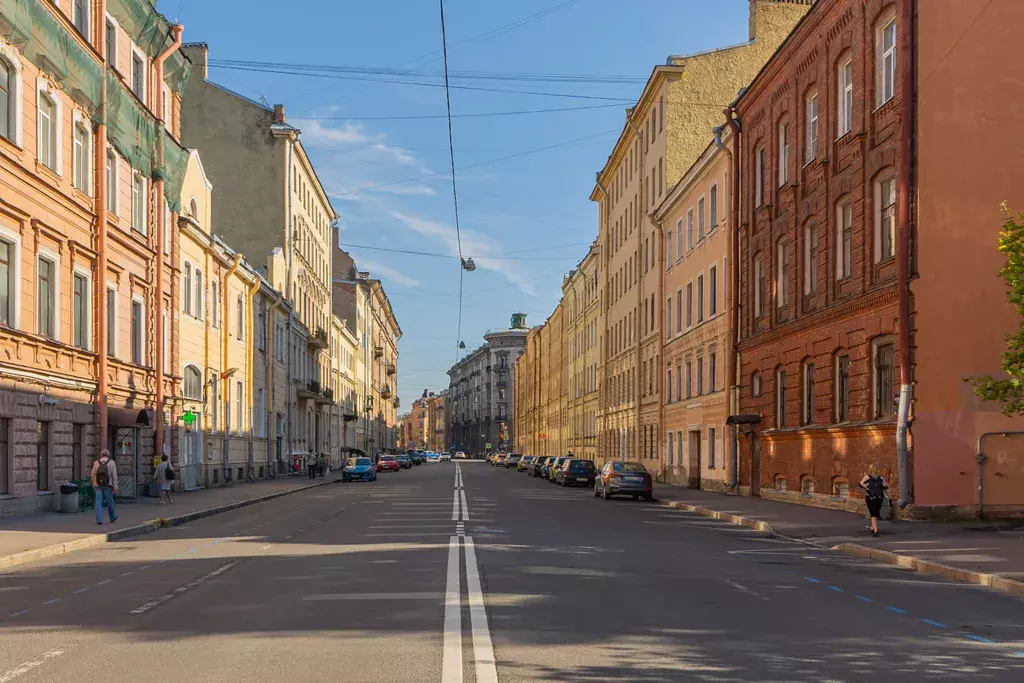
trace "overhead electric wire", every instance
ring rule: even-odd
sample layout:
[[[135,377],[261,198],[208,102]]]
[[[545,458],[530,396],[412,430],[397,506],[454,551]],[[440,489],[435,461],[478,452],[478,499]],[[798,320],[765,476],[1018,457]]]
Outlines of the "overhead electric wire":
[[[473,118],[527,115],[592,110],[621,107],[620,102],[610,104],[588,105],[572,107],[526,110],[453,114],[451,118]],[[338,117],[297,116],[288,117],[292,120],[343,121],[378,121],[447,119],[446,115],[442,114],[435,115],[417,115],[395,116],[363,117],[344,116]]]
[[[347,244],[339,243],[339,246],[355,249],[362,249],[392,253],[449,259],[461,259],[462,257],[454,255],[437,252],[429,252],[362,245]],[[539,261],[556,260],[561,261],[572,257],[571,256],[555,257],[504,256],[497,254],[477,254],[472,257],[479,259],[494,258],[505,260],[532,260]]]

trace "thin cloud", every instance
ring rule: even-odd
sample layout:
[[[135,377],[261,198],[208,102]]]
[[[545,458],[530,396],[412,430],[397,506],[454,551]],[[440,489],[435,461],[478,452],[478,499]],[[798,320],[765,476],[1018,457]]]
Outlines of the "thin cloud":
[[[302,125],[302,134],[305,139],[313,144],[335,143],[348,145],[363,144],[376,140],[378,136],[371,136],[366,133],[364,127],[360,124],[354,124],[348,121],[340,127],[334,127],[326,126],[316,119],[311,119]]]
[[[396,162],[402,165],[412,165],[416,163],[416,158],[403,148],[396,146],[387,145],[383,143],[376,143],[371,145],[371,149],[384,155],[389,156]]]
[[[357,258],[357,263],[360,270],[370,271],[372,277],[376,277],[389,280],[399,285],[408,286],[419,286],[421,282],[392,267],[382,264],[361,258]]]

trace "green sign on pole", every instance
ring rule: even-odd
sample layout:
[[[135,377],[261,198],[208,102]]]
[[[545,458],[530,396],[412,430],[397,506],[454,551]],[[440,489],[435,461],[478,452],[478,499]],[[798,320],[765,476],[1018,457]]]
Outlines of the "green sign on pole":
[[[485,444],[485,448],[488,450],[492,449],[492,445],[489,441]]]

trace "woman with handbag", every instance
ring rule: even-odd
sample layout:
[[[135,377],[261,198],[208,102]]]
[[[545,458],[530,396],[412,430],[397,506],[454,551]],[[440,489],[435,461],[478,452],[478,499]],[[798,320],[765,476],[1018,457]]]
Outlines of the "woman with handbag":
[[[878,523],[882,507],[887,497],[888,485],[880,474],[878,464],[873,464],[869,467],[868,474],[863,477],[860,483],[860,487],[865,490],[865,497],[870,519],[871,530],[874,537],[879,536]]]
[[[173,483],[176,478],[176,473],[171,464],[167,455],[161,455],[161,462],[158,466],[155,473],[160,491],[160,504],[174,503],[171,497],[171,491],[173,487]]]

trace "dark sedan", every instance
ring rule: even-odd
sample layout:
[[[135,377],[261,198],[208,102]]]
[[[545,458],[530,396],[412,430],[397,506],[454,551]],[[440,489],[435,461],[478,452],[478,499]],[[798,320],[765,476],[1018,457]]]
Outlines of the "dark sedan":
[[[531,462],[528,467],[527,472],[531,477],[537,477],[542,476],[542,470],[545,464],[551,459],[550,456],[537,456]]]
[[[642,497],[647,501],[653,500],[653,492],[652,477],[642,464],[638,462],[610,462],[605,464],[596,478],[594,486],[594,495],[602,497],[607,500],[614,495],[633,495],[634,501]]]
[[[561,467],[556,471],[555,478],[555,483],[564,486],[584,486],[591,487],[595,485],[597,469],[592,461],[584,459],[570,459],[565,461]]]
[[[395,457],[398,460],[399,464],[402,469],[411,469],[413,465],[412,461],[409,456],[405,455],[399,455]]]

